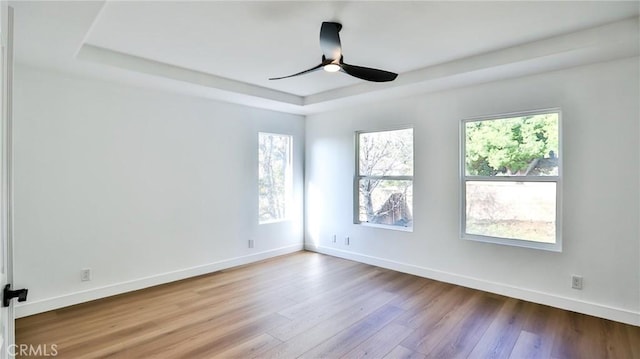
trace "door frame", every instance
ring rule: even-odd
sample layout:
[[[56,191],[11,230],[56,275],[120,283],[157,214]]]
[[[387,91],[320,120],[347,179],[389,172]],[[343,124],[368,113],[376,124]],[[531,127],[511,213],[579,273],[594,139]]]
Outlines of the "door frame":
[[[0,260],[1,264],[0,273],[0,283],[3,289],[5,285],[13,282],[13,248],[12,244],[13,234],[13,139],[12,131],[13,75],[13,8],[9,7],[6,0],[1,0],[0,5],[0,31],[2,52],[0,61],[2,74],[1,75],[2,80],[0,89],[2,93],[1,120],[1,136],[0,140],[1,148],[1,172],[0,179],[1,183],[0,204],[1,214],[0,223],[1,227],[0,234]],[[2,343],[0,343],[0,358],[9,358],[14,356],[15,342],[15,318],[13,300],[8,307],[0,307],[1,329]]]

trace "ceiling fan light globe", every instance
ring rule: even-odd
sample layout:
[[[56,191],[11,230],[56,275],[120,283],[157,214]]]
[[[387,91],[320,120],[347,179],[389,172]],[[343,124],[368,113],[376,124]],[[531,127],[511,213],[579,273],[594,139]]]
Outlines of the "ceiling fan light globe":
[[[332,63],[324,66],[323,69],[328,72],[336,72],[340,70],[342,68],[337,64]]]

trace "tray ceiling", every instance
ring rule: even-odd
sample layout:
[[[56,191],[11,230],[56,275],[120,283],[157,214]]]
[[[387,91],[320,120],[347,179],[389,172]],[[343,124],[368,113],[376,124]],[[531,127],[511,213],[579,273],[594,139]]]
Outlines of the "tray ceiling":
[[[530,45],[626,19],[637,24],[639,2],[373,2],[355,1],[333,2],[275,2],[213,1],[209,2],[119,1],[105,2],[17,2],[12,4],[16,9],[16,57],[18,62],[111,78],[120,77],[129,82],[144,82],[161,87],[203,86],[189,91],[212,97],[228,96],[227,101],[248,96],[252,105],[263,107],[272,102],[281,103],[273,109],[294,112],[320,111],[327,102],[341,103],[346,98],[390,90],[405,94],[410,87],[438,78],[436,71],[447,72],[450,77],[474,70],[494,54],[502,54],[484,65],[486,69],[505,64],[509,49],[519,48],[535,58]],[[269,81],[268,77],[289,75],[320,63],[319,30],[322,21],[337,21],[343,24],[341,36],[345,61],[400,73],[398,80],[388,84],[367,83],[343,74],[320,71],[303,76],[277,81]],[[555,52],[567,52],[566,48]]]

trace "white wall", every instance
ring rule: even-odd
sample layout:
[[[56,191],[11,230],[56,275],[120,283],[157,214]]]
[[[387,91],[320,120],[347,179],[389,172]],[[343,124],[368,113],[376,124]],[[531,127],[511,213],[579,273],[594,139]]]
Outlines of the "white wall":
[[[639,60],[633,58],[408,98],[372,104],[308,117],[306,127],[306,247],[318,251],[451,282],[640,325],[640,288],[639,177],[640,167]],[[564,182],[563,194],[564,250],[560,253],[460,240],[459,233],[459,123],[462,118],[560,106],[563,112]],[[353,225],[354,131],[385,129],[413,123],[415,138],[414,233]],[[584,276],[584,289],[580,291],[569,287],[572,273]],[[344,236],[351,238],[349,247],[344,244]],[[339,239],[336,244],[331,242],[334,233]]]
[[[18,66],[15,75],[14,139],[15,143],[15,287],[29,287],[29,301],[16,309],[20,316],[244,263],[302,248],[304,117],[141,89]],[[259,226],[257,216],[257,131],[284,133],[294,135],[294,172],[296,217],[293,221]],[[81,268],[92,268],[93,281],[80,282]],[[255,248],[248,249],[248,239],[255,239]]]
[[[30,287],[30,301],[17,307],[20,316],[223,268],[299,249],[302,243],[303,154],[306,150],[306,243],[308,248],[391,268],[640,325],[640,127],[638,58],[634,58],[358,107],[307,117],[306,126],[302,117],[118,85],[21,66],[16,69],[14,118],[15,164],[15,287]],[[458,126],[460,118],[549,107],[562,107],[564,124],[564,251],[557,253],[459,240]],[[352,193],[355,131],[381,129],[413,123],[415,131],[414,233],[353,225]],[[257,226],[257,131],[294,134],[295,185],[298,218],[292,222]],[[570,274],[584,275],[584,290],[577,291],[570,288]],[[80,283],[80,269],[93,269],[93,281]],[[256,239],[256,249],[247,249],[247,239]],[[352,238],[349,247],[342,243],[345,236]],[[336,245],[331,240],[334,233],[340,238]]]

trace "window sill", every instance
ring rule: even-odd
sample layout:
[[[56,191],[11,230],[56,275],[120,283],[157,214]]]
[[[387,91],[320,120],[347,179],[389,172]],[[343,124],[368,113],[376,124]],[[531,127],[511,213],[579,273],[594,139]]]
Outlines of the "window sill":
[[[287,218],[284,219],[274,220],[269,221],[259,222],[259,225],[278,224],[279,223],[287,222],[291,222],[291,219]]]
[[[360,225],[367,227],[379,228],[383,229],[399,231],[404,232],[413,232],[413,227],[394,226],[392,225],[379,224],[364,222],[360,222],[355,224]]]
[[[527,240],[503,238],[478,235],[463,233],[460,239],[480,242],[491,243],[496,244],[515,247],[519,247],[532,249],[549,251],[554,252],[562,252],[562,247],[561,243],[559,239],[556,240],[556,243],[550,243],[531,241]]]

